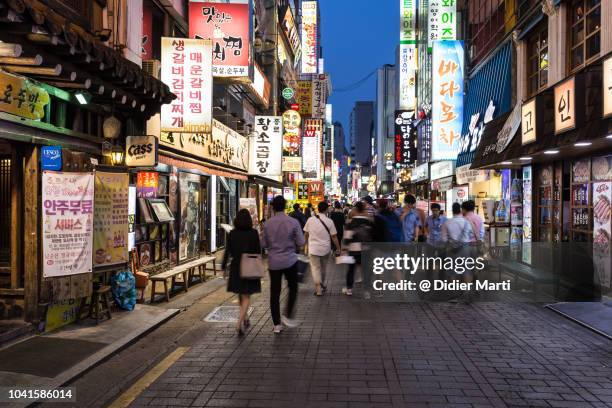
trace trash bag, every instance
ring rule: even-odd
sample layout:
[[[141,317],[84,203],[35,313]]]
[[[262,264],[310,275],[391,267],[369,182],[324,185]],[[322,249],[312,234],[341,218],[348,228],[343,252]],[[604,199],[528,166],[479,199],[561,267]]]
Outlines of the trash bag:
[[[132,273],[126,270],[118,272],[111,278],[111,289],[114,300],[117,305],[123,309],[130,311],[134,310],[137,298],[135,279]]]

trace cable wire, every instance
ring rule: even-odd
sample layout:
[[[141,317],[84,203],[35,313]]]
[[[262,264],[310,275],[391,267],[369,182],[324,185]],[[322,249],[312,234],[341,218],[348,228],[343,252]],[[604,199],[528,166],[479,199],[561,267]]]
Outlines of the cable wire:
[[[334,87],[333,93],[341,92],[347,92],[352,91],[357,89],[361,86],[370,78],[377,72],[378,68],[375,68],[374,70],[369,73],[363,78],[355,82],[344,87],[336,88]]]

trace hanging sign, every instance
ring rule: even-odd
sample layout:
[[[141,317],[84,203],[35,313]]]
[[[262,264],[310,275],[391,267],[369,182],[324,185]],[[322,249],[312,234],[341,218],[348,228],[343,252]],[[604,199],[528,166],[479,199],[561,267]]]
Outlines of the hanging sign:
[[[153,167],[157,165],[158,159],[158,138],[155,136],[126,136],[126,149],[125,164],[129,167]]]
[[[94,266],[104,266],[128,262],[128,199],[129,175],[125,173],[95,172],[94,224],[93,255]]]
[[[536,97],[527,102],[522,105],[522,109],[521,116],[522,114],[521,131],[522,145],[524,145],[536,141],[537,137],[537,129],[538,117],[536,107]]]
[[[416,129],[412,127],[413,111],[399,111],[399,110],[395,112],[395,143],[394,147],[395,153],[395,162],[397,167],[406,167],[415,163],[417,154],[416,139]]]
[[[282,120],[283,132],[283,141],[282,145],[283,149],[282,168],[282,172],[299,172],[302,168],[302,158],[300,157],[301,143],[301,115],[296,111],[292,110],[288,110],[283,113]]]
[[[301,31],[302,45],[302,57],[301,72],[304,74],[316,74],[318,66],[318,5],[317,1],[302,1],[302,27]]]
[[[428,18],[429,22],[428,37],[428,47],[432,49],[432,42],[438,40],[455,40],[457,36],[456,20],[457,8],[456,0],[429,0]]]
[[[251,142],[249,157],[249,174],[261,176],[281,176],[282,172],[281,168],[282,162],[282,142],[283,138],[282,123],[282,117],[278,116],[256,116],[255,120],[254,135]]]
[[[292,99],[295,93],[293,89],[288,87],[282,90],[282,95],[284,99],[288,100]]]
[[[50,99],[48,92],[41,87],[36,85],[31,81],[23,77],[11,74],[4,71],[0,70],[0,111],[10,113],[28,119],[39,120],[44,117],[44,108],[49,103]]]
[[[55,277],[79,274],[92,272],[93,221],[94,199],[94,173],[68,173],[44,171],[42,177],[42,214],[43,278]]]
[[[320,179],[321,169],[321,154],[322,132],[323,123],[321,119],[306,119],[304,123],[304,128],[302,142],[302,165],[303,177],[307,179],[311,178],[316,179]]]
[[[62,166],[62,150],[61,146],[43,146],[41,149],[41,170],[53,170],[57,171],[61,170]]]
[[[576,125],[576,97],[575,76],[554,87],[554,103],[555,133],[557,134],[569,130],[574,129]]]

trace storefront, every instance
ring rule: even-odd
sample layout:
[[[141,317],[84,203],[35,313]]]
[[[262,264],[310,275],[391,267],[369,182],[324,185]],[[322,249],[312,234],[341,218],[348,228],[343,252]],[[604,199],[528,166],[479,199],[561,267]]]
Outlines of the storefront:
[[[436,203],[440,205],[445,214],[449,211],[452,204],[452,197],[454,181],[455,165],[455,161],[449,160],[442,161],[431,163],[430,168],[430,190],[429,199],[430,203]]]

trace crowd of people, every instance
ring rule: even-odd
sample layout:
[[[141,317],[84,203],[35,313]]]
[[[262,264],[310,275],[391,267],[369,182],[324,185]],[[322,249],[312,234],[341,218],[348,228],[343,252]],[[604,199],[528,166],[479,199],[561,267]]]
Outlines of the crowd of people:
[[[408,193],[402,205],[397,205],[386,199],[373,200],[369,195],[351,205],[334,202],[332,209],[327,201],[319,202],[315,209],[310,203],[303,211],[299,203],[294,204],[291,212],[286,213],[286,200],[281,196],[275,196],[271,203],[273,214],[263,225],[259,232],[254,229],[250,213],[245,208],[239,211],[234,222],[234,229],[230,232],[223,261],[223,269],[229,264],[228,291],[238,294],[240,303],[240,312],[236,329],[239,334],[243,334],[250,324],[248,314],[250,295],[261,291],[260,278],[245,278],[241,272],[243,254],[260,254],[264,248],[267,254],[270,281],[270,306],[275,333],[281,333],[283,329],[297,326],[297,321],[293,317],[298,287],[298,254],[304,253],[308,259],[316,296],[323,296],[326,290],[327,267],[332,254],[337,257],[341,255],[349,258],[343,294],[351,296],[361,266],[363,249],[371,242],[409,243],[416,242],[426,243],[426,247],[435,254],[451,251],[458,255],[468,256],[481,245],[484,238],[484,220],[475,213],[475,204],[472,200],[452,204],[452,217],[444,215],[440,205],[436,203],[430,205],[431,214],[427,215],[423,210],[416,207],[416,198]],[[287,282],[288,297],[285,313],[281,315],[280,298],[283,276]]]

